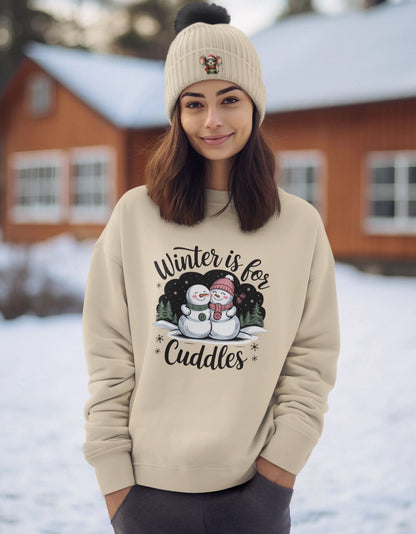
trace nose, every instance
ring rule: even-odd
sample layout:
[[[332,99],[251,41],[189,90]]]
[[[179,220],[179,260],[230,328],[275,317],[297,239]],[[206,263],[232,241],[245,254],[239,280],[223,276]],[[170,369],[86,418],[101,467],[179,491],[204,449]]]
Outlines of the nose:
[[[207,106],[207,113],[204,126],[208,129],[215,129],[222,126],[223,122],[220,114],[218,109],[214,106]]]

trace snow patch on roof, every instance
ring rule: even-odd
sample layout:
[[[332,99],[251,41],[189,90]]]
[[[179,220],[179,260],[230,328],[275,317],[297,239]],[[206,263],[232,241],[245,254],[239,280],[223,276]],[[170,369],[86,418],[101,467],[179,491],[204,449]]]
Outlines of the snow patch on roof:
[[[137,128],[168,125],[164,105],[164,87],[163,62],[122,56],[101,54],[61,47],[49,46],[36,43],[31,43],[25,51],[26,55],[55,78],[101,114],[120,127]]]
[[[261,59],[267,92],[267,112],[273,112],[403,98],[416,96],[416,3],[398,5],[381,5],[365,11],[357,11],[338,16],[324,16],[316,14],[300,15],[285,20],[252,37]]]

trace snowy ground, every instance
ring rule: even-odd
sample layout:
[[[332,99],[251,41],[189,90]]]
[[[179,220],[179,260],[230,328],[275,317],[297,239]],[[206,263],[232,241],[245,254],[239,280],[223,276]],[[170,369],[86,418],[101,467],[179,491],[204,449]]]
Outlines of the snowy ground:
[[[364,274],[344,265],[337,265],[337,274],[342,334],[342,347],[337,385],[331,396],[324,435],[297,481],[292,506],[293,534],[416,534],[416,464],[414,457],[416,431],[414,378],[416,374],[416,279],[387,278]],[[43,319],[25,316],[11,321],[0,321],[0,354],[2,365],[0,376],[0,417],[1,439],[0,466],[0,534],[108,534],[112,532],[101,495],[98,490],[92,468],[84,461],[81,450],[83,439],[83,406],[87,396],[87,376],[81,344],[81,319],[77,314]],[[86,276],[83,266],[79,277]]]

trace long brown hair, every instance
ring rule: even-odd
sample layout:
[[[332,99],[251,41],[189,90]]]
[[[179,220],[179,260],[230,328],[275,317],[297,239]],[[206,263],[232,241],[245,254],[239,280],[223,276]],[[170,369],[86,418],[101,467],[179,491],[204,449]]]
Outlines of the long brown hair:
[[[180,106],[176,105],[169,130],[159,139],[157,145],[146,166],[146,176],[149,197],[159,206],[161,217],[168,221],[191,226],[205,218],[204,174],[205,159],[192,148],[181,125],[180,118]],[[254,106],[252,132],[244,148],[236,155],[229,178],[228,187],[238,215],[241,231],[253,231],[263,226],[272,215],[280,214],[280,202],[275,181],[275,158],[273,152],[265,141],[259,127],[259,114]]]

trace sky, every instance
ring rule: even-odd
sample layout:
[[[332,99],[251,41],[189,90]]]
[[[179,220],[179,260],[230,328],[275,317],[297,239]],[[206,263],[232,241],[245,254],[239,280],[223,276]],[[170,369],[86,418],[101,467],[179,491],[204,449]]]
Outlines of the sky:
[[[253,34],[268,26],[273,19],[282,11],[286,3],[285,0],[263,0],[260,2],[257,0],[219,0],[219,3],[225,7],[231,15],[233,25],[239,28],[249,35]],[[77,8],[77,2],[74,0],[32,0],[32,4],[62,15],[71,18],[74,14],[74,9],[79,9],[83,20],[88,24],[94,22],[99,14],[99,9],[93,1],[89,2],[84,0],[82,3],[82,8]],[[346,0],[315,0],[315,5],[318,10],[331,14],[338,14],[346,10]],[[128,0],[119,0],[121,4],[128,3]]]

